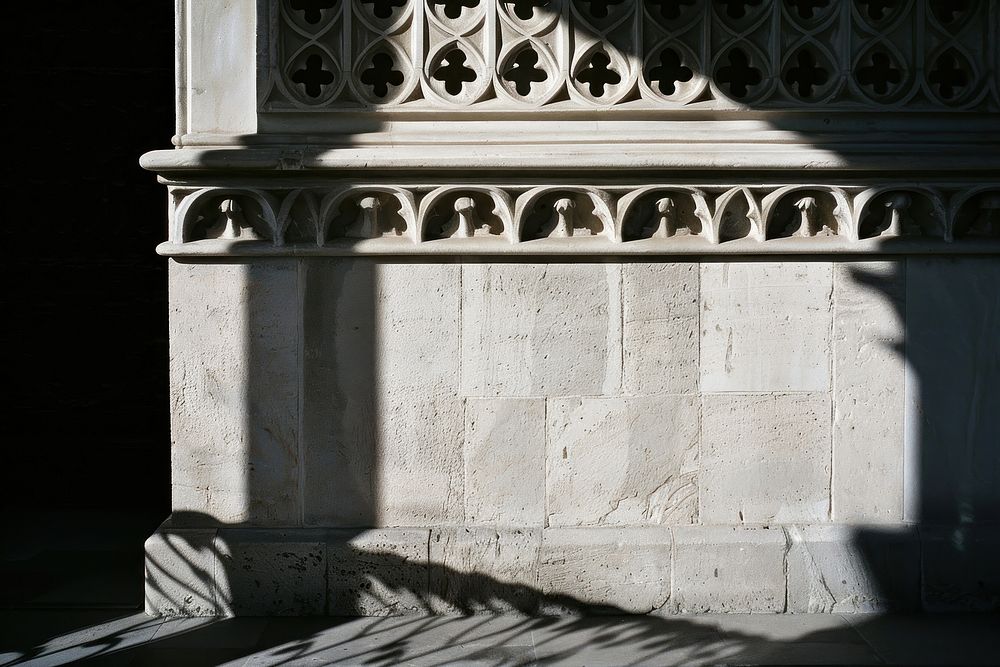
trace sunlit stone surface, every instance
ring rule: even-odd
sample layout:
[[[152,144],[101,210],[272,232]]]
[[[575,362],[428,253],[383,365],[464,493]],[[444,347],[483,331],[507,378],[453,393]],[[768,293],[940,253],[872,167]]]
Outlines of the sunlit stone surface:
[[[996,3],[754,2],[301,2],[290,0],[189,0],[178,4],[178,96],[175,147],[142,157],[168,189],[169,213],[160,253],[169,259],[173,516],[146,544],[146,610],[163,615],[780,612],[849,613],[888,609],[996,609],[1000,602],[998,542],[1000,417],[1000,94],[995,63]],[[141,224],[163,224],[152,210]]]

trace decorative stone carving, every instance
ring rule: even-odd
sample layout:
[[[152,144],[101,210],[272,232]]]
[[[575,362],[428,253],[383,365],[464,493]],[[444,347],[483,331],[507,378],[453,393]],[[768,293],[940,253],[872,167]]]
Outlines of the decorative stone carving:
[[[989,27],[997,23],[996,3],[827,1],[681,2],[571,2],[567,0],[422,0],[301,2],[297,0],[263,0],[270,26],[265,32],[262,110],[392,108],[476,108],[532,111],[541,108],[696,108],[736,109],[748,104],[767,107],[918,108],[980,109],[998,104]]]
[[[729,244],[740,252],[891,251],[900,236],[910,241],[897,247],[912,251],[914,241],[930,244],[960,240],[969,248],[992,249],[1000,236],[1000,186],[977,184],[931,186],[903,184],[864,186],[806,185],[698,186],[655,184],[646,186],[524,185],[361,185],[274,190],[218,188],[174,189],[176,211],[171,243],[160,249],[167,254],[182,252],[181,246],[201,241],[254,242],[251,246],[287,246],[289,253],[307,248],[364,252],[364,242],[377,241],[378,252],[461,252],[466,251],[529,252],[557,249],[561,252],[685,252],[728,252]]]

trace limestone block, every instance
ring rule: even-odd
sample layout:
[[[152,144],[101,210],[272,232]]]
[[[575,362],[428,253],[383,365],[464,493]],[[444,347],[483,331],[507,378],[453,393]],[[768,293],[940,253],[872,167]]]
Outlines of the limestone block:
[[[418,529],[374,529],[370,530],[331,530],[328,534],[327,579],[330,615],[387,616],[427,613],[431,612],[428,593],[428,551],[429,531]]]
[[[629,395],[643,395],[697,392],[699,379],[699,268],[697,263],[626,263],[622,265],[623,321],[623,392]]]
[[[947,525],[1000,520],[1000,332],[1000,262],[993,258],[908,258],[906,276],[906,377],[905,448],[907,461],[905,515],[908,520]]]
[[[287,531],[272,529],[220,529],[218,537],[222,566],[217,575],[218,586],[228,614],[246,616],[307,616],[324,614],[326,602],[326,540],[323,531],[302,529]]]
[[[548,412],[547,489],[548,526],[688,524],[698,520],[698,399],[691,396],[662,396],[642,398],[578,398],[550,399]]]
[[[297,262],[291,259],[248,263],[198,264],[170,263],[170,349],[173,510],[177,512],[202,513],[207,521],[261,525],[293,525],[300,521],[298,421],[299,323]]]
[[[680,613],[756,613],[783,612],[785,604],[785,585],[784,562],[786,550],[785,533],[779,528],[710,526],[674,527],[674,580],[672,608]]]
[[[179,80],[186,83],[179,109],[185,110],[179,119],[182,132],[252,134],[257,130],[256,59],[246,55],[255,53],[257,42],[257,15],[254,0],[232,0],[222,3],[211,0],[193,0],[185,4],[179,18],[189,26],[182,28],[187,38],[182,43],[185,51],[183,76]]]
[[[379,460],[377,494],[378,519],[381,525],[398,526],[456,524],[462,521],[464,512],[463,443],[463,402],[457,398],[438,401],[398,406],[387,414],[379,434]]]
[[[833,475],[833,518],[837,521],[880,522],[901,521],[903,513],[903,390],[905,362],[903,354],[904,263],[898,262],[843,263],[835,266],[833,365],[835,381],[833,431],[834,462]]]
[[[723,524],[744,523],[816,522],[829,520],[831,450],[829,397],[825,394],[738,395],[734,394],[708,394],[702,397],[702,438],[700,472],[702,522]]]
[[[462,392],[468,396],[536,396],[597,395],[618,393],[621,383],[621,271],[617,264],[506,264],[467,264],[463,266],[462,343]]]
[[[220,556],[215,540],[217,529],[174,529],[162,527],[145,541],[145,610],[147,614],[161,616],[214,616],[223,613],[220,608],[215,580],[217,570],[221,569]]]
[[[426,398],[457,396],[459,381],[459,349],[460,267],[454,264],[376,262],[365,259],[341,260],[317,260],[304,263],[304,356],[307,362],[307,399],[324,400],[326,393],[368,395],[386,400],[385,392],[404,397],[419,396]]]
[[[915,528],[902,526],[855,526],[821,524],[808,526],[790,526],[786,528],[790,544],[787,560],[788,611],[795,613],[862,613],[892,611],[914,611],[918,608],[920,573],[919,542]]]
[[[922,565],[922,600],[925,611],[938,612],[1000,611],[1000,529],[995,524],[979,526],[920,526]]]
[[[462,400],[458,398],[458,345],[459,267],[433,264],[379,264],[366,260],[348,261],[318,261],[306,263],[304,331],[305,355],[303,424],[305,523],[327,526],[426,525],[461,521],[463,513]]]
[[[829,389],[829,337],[831,318],[832,269],[830,263],[781,262],[777,263],[701,263],[701,307],[701,390],[706,392],[825,391]]]
[[[463,404],[461,399],[441,399],[379,406],[377,418],[372,410],[361,410],[353,414],[330,416],[341,421],[333,423],[325,451],[312,442],[306,454],[307,468],[306,523],[310,525],[339,526],[399,526],[457,524],[463,520]]]
[[[470,528],[462,527],[431,530],[429,549],[430,569],[430,589],[433,610],[437,613],[467,614],[480,613],[532,613],[537,609],[539,602],[537,583],[541,529]]]
[[[671,536],[668,528],[554,528],[543,531],[538,577],[546,613],[646,613],[663,608],[670,598],[671,564]]]
[[[545,518],[545,403],[543,399],[467,399],[465,416],[465,521],[470,524],[485,524],[515,526],[542,526]]]

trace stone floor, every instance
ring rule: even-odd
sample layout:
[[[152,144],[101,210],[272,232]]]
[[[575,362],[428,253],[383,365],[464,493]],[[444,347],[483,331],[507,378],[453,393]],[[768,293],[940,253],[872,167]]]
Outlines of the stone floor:
[[[741,615],[661,618],[645,617],[539,618],[507,617],[421,617],[350,619],[324,618],[271,619],[259,618],[166,620],[123,611],[33,609],[0,611],[0,664],[53,665],[83,661],[87,664],[138,665],[526,665],[913,664],[1000,664],[1000,618],[993,616],[890,617],[819,615],[787,616]]]
[[[533,665],[868,664],[1000,664],[1000,616],[772,616],[532,618],[514,617],[418,617],[371,619],[302,618],[174,619],[150,618],[136,611],[142,599],[142,543],[162,517],[137,513],[102,514],[98,517],[82,514],[4,514],[5,538],[0,540],[0,665],[31,664],[194,665],[346,664],[351,665]]]

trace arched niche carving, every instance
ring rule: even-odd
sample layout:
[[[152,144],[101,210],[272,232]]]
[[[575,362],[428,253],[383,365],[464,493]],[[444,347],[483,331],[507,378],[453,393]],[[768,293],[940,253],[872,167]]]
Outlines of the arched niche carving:
[[[319,245],[339,240],[355,241],[385,237],[395,237],[415,243],[420,242],[417,233],[417,220],[415,199],[411,191],[391,186],[354,186],[333,191],[323,199],[320,209]]]
[[[893,185],[876,187],[866,190],[857,196],[854,203],[854,218],[860,240],[879,238],[886,240],[903,237],[937,237],[949,242],[953,240],[952,228],[940,191],[922,186]]]
[[[694,188],[659,186],[655,185],[641,188],[626,194],[619,200],[617,224],[619,239],[625,242],[655,238],[661,239],[688,236],[706,236],[712,224],[711,215],[704,191]]]
[[[549,238],[601,238],[612,241],[616,240],[612,198],[605,192],[592,188],[580,186],[543,186],[526,191],[516,200],[515,215],[516,238],[521,242]]]
[[[857,241],[852,222],[850,201],[843,189],[826,186],[794,185],[781,188],[763,197],[761,213],[767,239],[790,238],[804,238],[822,236],[844,236]]]
[[[418,213],[419,239],[423,241],[451,238],[498,238],[515,243],[513,216],[513,202],[510,196],[500,189],[474,186],[445,186],[428,193],[421,201]]]
[[[239,188],[211,187],[198,190],[185,197],[179,204],[174,214],[174,228],[171,235],[173,241],[183,243],[201,240],[266,241],[281,245],[276,213],[277,201],[273,195],[260,190]]]

